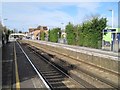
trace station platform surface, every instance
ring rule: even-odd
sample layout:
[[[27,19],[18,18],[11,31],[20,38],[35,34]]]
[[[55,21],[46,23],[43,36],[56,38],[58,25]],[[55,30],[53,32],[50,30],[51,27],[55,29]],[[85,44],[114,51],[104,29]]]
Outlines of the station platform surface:
[[[2,51],[2,88],[4,89],[8,88],[6,89],[10,88],[8,89],[15,88],[30,88],[28,89],[33,88],[45,88],[44,84],[43,83],[40,79],[39,77],[31,65],[28,61],[27,59],[21,50],[19,46],[16,42],[10,42],[12,43],[7,43],[7,44],[3,46]],[[15,63],[15,54],[14,49],[16,52],[16,62],[18,63]],[[15,45],[15,50],[14,48]]]
[[[110,58],[113,60],[117,60],[118,61],[120,57],[120,53],[117,52],[107,51],[100,49],[91,48],[87,47],[77,46],[64,44],[51,42],[36,40],[28,39],[24,39],[24,40],[33,42],[38,43],[44,45],[51,46],[57,48],[64,48],[64,49],[79,53],[88,54],[86,55],[91,55],[95,56],[109,59]]]
[[[12,87],[13,77],[14,70],[13,69],[13,43],[8,43],[2,47],[2,88],[11,88]]]

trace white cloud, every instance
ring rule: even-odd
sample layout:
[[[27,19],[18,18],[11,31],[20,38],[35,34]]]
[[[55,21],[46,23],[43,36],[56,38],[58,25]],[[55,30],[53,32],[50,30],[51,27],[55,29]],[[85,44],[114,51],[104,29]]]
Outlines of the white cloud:
[[[46,25],[53,28],[54,27],[59,26],[57,27],[62,27],[62,24],[61,23],[67,24],[69,20],[70,22],[73,18],[71,16],[64,12],[55,10],[51,12],[52,11],[46,11],[40,10],[37,14],[35,13],[30,13],[32,14],[27,13],[23,13],[19,14],[21,13],[15,14],[13,16],[13,14],[6,17],[10,18],[7,22],[11,23],[9,22],[19,23],[18,26],[20,29],[23,25],[24,28],[24,26],[28,26],[28,28],[31,27],[35,27],[39,25]],[[14,17],[18,16],[17,17],[17,18]]]
[[[86,19],[84,18],[86,15],[90,15],[91,14],[96,13],[97,9],[100,7],[100,3],[96,2],[97,3],[93,2],[90,3],[86,2],[88,3],[84,3],[78,2],[80,3],[62,3],[58,4],[50,3],[43,3],[43,6],[42,4],[38,7],[37,8],[34,4],[29,6],[29,3],[24,6],[19,8],[20,7],[16,5],[16,7],[18,11],[19,12],[14,14],[13,15],[14,11],[13,12],[8,14],[8,11],[6,10],[5,16],[9,18],[10,19],[6,22],[14,22],[15,24],[14,26],[12,25],[14,27],[23,28],[24,26],[26,29],[25,28],[26,32],[29,27],[37,27],[39,25],[46,25],[53,28],[54,27],[58,26],[59,27],[63,27],[63,25],[60,23],[64,23],[64,26],[69,22],[69,21],[74,23],[75,24],[79,24]],[[66,12],[64,12],[61,10],[60,9],[65,6],[69,5],[68,6],[72,5],[76,6],[78,9],[78,11],[76,15],[74,16],[72,16]],[[24,10],[25,13],[21,13],[20,14],[19,9],[22,10],[20,9]],[[107,18],[110,20],[112,19]],[[111,25],[110,23],[107,24]]]
[[[97,11],[100,6],[100,3],[96,2],[85,2],[87,3],[83,2],[79,2],[81,3],[77,3],[78,11],[77,15],[75,16],[74,17],[74,24],[79,24],[86,20],[91,19],[89,18],[93,15],[97,15]]]
[[[5,13],[5,16],[9,18],[8,22],[10,22],[10,21],[15,23],[19,23],[18,26],[20,29],[23,25],[24,28],[24,26],[33,27],[40,25],[46,25],[50,27],[54,27],[58,26],[59,27],[63,27],[63,25],[60,23],[64,23],[64,26],[69,22],[71,22],[75,24],[79,24],[83,21],[84,21],[83,19],[88,13],[95,12],[99,6],[99,3],[64,3],[56,4],[52,3],[40,4],[39,8],[34,5],[32,6],[31,4],[30,7],[28,2],[28,5],[22,5],[22,7],[21,8],[14,6],[18,9],[15,9],[19,11],[19,9],[22,10],[24,10],[25,13],[22,13],[18,12],[14,14],[10,14]],[[78,9],[78,13],[73,17],[71,16],[67,13],[60,10],[59,9],[65,6],[71,6],[69,5],[73,5],[77,7]],[[46,10],[42,9],[44,8],[48,9]],[[14,11],[12,12],[14,13]],[[30,13],[27,13],[28,12]]]

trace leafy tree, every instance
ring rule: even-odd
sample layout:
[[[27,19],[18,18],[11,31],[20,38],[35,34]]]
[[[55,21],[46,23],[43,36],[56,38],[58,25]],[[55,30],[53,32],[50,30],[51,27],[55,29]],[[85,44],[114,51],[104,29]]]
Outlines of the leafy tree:
[[[71,23],[70,22],[66,25],[65,30],[66,34],[66,38],[69,45],[77,45],[89,47],[95,48],[99,48],[100,45],[102,45],[102,30],[105,29],[106,25],[107,27],[107,19],[105,18],[100,18],[97,16],[92,16],[92,18],[88,20],[87,20],[83,23],[80,25],[75,25],[75,26]],[[49,41],[54,42],[58,42],[58,38],[61,38],[61,30],[58,28],[54,28],[51,30],[49,30]]]
[[[3,27],[4,31],[4,33],[2,38],[4,38],[8,44],[9,36],[12,32],[13,34],[12,30],[11,30],[7,28],[5,27],[7,26]]]
[[[22,31],[19,31],[19,33],[22,33]]]
[[[41,40],[45,40],[45,32],[41,32],[40,34],[40,38]]]
[[[84,39],[84,35],[83,30],[84,30],[82,25],[79,25],[78,30],[79,35],[78,33],[79,37],[78,35],[78,44],[81,46],[83,46]]]
[[[61,29],[59,28],[54,28],[51,30],[49,30],[49,40],[52,42],[58,42],[58,38],[62,37],[61,36]]]
[[[97,45],[102,43],[98,43],[102,41],[102,31],[107,25],[106,26],[107,21],[106,18],[102,18],[94,17],[92,19],[83,23],[79,29],[79,34],[80,32],[79,39],[79,45],[84,46],[95,48],[98,48],[99,45]]]
[[[75,36],[76,34],[75,33],[73,23],[72,25],[69,21],[68,25],[66,25],[65,31],[67,35],[66,36],[67,41],[69,45],[75,45],[76,37]]]
[[[102,43],[102,30],[105,29],[106,26],[107,26],[107,19],[106,18],[99,18],[97,17],[92,19],[92,28],[94,32],[93,39],[94,40],[94,44],[93,47],[98,48],[98,42],[101,41],[101,43]],[[102,44],[101,45],[102,45]]]
[[[48,41],[50,41],[50,28],[48,31]]]
[[[74,27],[74,31],[75,41],[75,45],[79,45],[79,34],[80,36],[79,30],[79,26],[81,25],[75,25]]]

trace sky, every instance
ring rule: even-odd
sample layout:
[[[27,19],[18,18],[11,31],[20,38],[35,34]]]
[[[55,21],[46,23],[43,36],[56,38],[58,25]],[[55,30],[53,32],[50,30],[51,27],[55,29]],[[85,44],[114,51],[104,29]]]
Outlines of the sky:
[[[30,27],[35,28],[40,25],[48,26],[48,28],[52,28],[59,27],[64,28],[67,23],[70,22],[74,24],[74,25],[83,23],[86,20],[91,19],[89,18],[93,15],[98,15],[101,17],[106,17],[108,21],[107,25],[111,26],[111,23],[112,15],[111,11],[108,10],[112,9],[114,12],[114,27],[117,27],[118,23],[118,2],[26,2],[16,2],[13,0],[12,2],[8,2],[10,1],[8,0],[5,3],[5,0],[2,4],[2,11],[0,14],[1,17],[2,15],[2,21],[5,26],[11,29],[16,29],[19,31],[28,31]],[[17,1],[19,0],[15,0]],[[5,20],[6,19],[8,20]]]

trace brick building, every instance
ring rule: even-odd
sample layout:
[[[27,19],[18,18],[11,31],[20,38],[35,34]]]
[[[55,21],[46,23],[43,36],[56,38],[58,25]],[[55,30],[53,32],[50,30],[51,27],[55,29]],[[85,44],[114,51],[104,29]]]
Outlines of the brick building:
[[[39,26],[36,28],[29,28],[29,34],[30,38],[35,40],[38,39],[39,41],[40,37],[41,32],[45,32],[47,37],[48,33],[48,29],[47,26]]]

